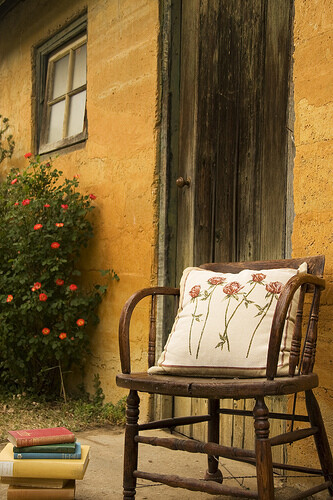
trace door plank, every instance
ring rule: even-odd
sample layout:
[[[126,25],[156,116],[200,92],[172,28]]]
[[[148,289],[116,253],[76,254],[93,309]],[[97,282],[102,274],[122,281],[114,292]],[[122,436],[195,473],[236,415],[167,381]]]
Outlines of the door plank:
[[[262,195],[260,201],[262,217],[260,232],[261,239],[260,250],[260,259],[273,259],[285,256],[286,220],[287,159],[287,129],[286,131],[290,74],[291,42],[290,38],[292,18],[292,7],[283,0],[267,0],[265,68],[264,79],[265,84],[263,100],[264,106],[264,126],[262,130],[263,142],[262,160],[263,164],[261,176]],[[274,227],[274,235],[271,234]]]

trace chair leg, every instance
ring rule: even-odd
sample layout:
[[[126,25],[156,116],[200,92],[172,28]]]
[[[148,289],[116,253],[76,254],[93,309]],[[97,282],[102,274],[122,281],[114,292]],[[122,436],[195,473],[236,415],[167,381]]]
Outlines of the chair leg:
[[[208,423],[208,441],[219,444],[219,412],[218,414],[219,406],[219,400],[208,399],[208,409],[211,419]],[[205,474],[205,481],[214,481],[219,483],[223,483],[223,476],[221,472],[218,467],[219,464],[218,457],[210,455],[208,455],[208,469]]]
[[[133,440],[138,433],[138,428],[139,406],[140,399],[136,391],[130,390],[127,400],[126,415],[125,441],[124,450],[124,459],[123,482],[123,500],[134,500],[136,493],[136,479],[133,475],[133,472],[137,469],[138,453],[138,444]]]
[[[253,412],[254,415],[255,439],[256,465],[257,469],[257,477],[258,499],[261,500],[274,500],[274,488],[273,475],[272,460],[271,445],[269,439],[269,423],[268,416],[269,412],[263,397],[261,397],[256,399],[256,403]]]
[[[308,413],[311,425],[318,427],[318,432],[314,436],[316,447],[322,470],[326,481],[331,481],[331,487],[328,488],[331,498],[333,495],[333,464],[332,455],[326,432],[320,409],[316,398],[311,389],[307,391],[305,391],[306,403]]]

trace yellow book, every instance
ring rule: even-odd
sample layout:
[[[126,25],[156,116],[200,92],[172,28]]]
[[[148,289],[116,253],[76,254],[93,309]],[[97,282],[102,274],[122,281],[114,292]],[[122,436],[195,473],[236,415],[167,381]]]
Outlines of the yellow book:
[[[69,480],[67,479],[42,478],[24,478],[18,477],[0,476],[0,484],[5,484],[29,488],[63,488],[67,484]]]
[[[70,480],[63,488],[33,488],[35,487],[27,488],[10,485],[7,491],[7,500],[75,500],[75,480]]]
[[[8,443],[0,453],[0,476],[5,477],[46,478],[65,479],[83,479],[89,460],[89,454],[90,446],[86,445],[81,445],[81,459],[73,459],[69,460],[63,459],[30,459],[22,460],[13,458],[13,445]]]

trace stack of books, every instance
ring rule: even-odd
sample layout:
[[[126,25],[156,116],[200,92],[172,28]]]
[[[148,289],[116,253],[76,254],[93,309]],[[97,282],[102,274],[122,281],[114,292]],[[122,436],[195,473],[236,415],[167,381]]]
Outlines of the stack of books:
[[[83,445],[76,441],[75,434],[63,427],[57,427],[43,429],[8,431],[8,438],[9,442],[0,453],[0,482],[8,485],[7,500],[65,500],[73,500],[75,496],[75,481],[83,479],[89,460],[89,446]]]

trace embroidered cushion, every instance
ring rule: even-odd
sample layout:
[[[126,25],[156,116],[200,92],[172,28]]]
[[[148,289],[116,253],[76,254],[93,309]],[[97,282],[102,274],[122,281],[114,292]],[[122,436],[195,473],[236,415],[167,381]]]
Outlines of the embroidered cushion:
[[[187,268],[183,274],[180,286],[180,302],[178,312],[173,327],[157,365],[147,371],[152,374],[162,373],[203,376],[229,376],[252,377],[265,376],[270,331],[277,300],[284,286],[290,278],[299,272],[306,272],[307,268],[305,262],[298,270],[289,268],[254,271],[246,269],[237,274],[215,272],[198,268]],[[296,315],[299,293],[296,292],[288,312],[282,339],[278,365],[278,375],[287,375],[291,341]]]

